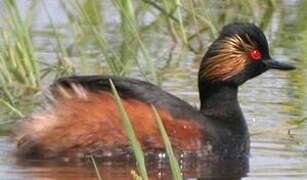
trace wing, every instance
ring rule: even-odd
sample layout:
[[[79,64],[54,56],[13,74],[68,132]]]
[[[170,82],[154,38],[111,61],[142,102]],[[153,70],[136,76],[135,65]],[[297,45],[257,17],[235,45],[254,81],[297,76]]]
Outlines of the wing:
[[[73,88],[73,85],[76,84],[80,85],[87,90],[93,92],[106,91],[110,92],[111,88],[109,80],[110,79],[112,80],[121,98],[126,99],[132,99],[140,101],[147,104],[151,104],[159,108],[165,109],[167,111],[175,118],[192,119],[199,119],[200,113],[199,111],[186,102],[171,94],[163,90],[159,87],[151,83],[135,79],[130,79],[121,77],[107,76],[74,76],[60,79],[55,82],[52,86],[54,87],[59,86],[66,88]]]

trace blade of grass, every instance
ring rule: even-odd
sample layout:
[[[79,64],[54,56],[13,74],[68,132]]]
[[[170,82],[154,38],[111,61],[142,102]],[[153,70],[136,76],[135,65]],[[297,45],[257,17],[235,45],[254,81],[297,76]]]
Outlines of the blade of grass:
[[[3,100],[0,100],[0,102],[1,102],[15,113],[21,118],[24,118],[25,116],[25,115],[13,106],[9,103]]]
[[[155,65],[154,66],[154,62],[150,57],[148,51],[145,46],[138,32],[137,26],[134,20],[129,16],[128,12],[130,12],[131,11],[126,9],[129,7],[129,9],[131,9],[132,5],[133,4],[131,0],[127,1],[129,2],[129,5],[127,5],[127,8],[124,7],[124,3],[120,3],[123,1],[115,0],[114,1],[116,5],[119,9],[122,14],[126,17],[127,28],[129,28],[131,32],[131,35],[135,38],[139,45],[146,64],[145,69],[146,67],[147,72],[149,72],[153,81],[157,83],[158,82]]]
[[[67,75],[65,76],[72,75],[73,73],[73,66],[68,66],[70,65],[65,64],[65,59],[68,59],[69,57],[69,56],[64,46],[63,38],[61,38],[60,34],[55,26],[54,22],[53,21],[47,8],[47,6],[44,1],[43,3],[43,7],[46,13],[52,30],[56,41],[55,49],[54,51],[56,52],[58,59],[59,64],[63,65],[61,66],[64,72],[60,72],[61,75]],[[59,75],[59,72],[57,72],[58,73]]]
[[[168,156],[172,174],[174,180],[183,180],[179,164],[176,157],[174,153],[169,139],[166,131],[159,114],[155,107],[152,104],[151,107],[155,115],[155,118],[157,123],[163,140],[165,147],[167,156]]]
[[[203,22],[207,24],[212,34],[215,38],[218,36],[218,32],[216,28],[210,18],[210,17],[205,16],[201,16],[196,13],[194,14],[195,16],[198,20]],[[183,7],[180,3],[182,9],[188,13],[192,13],[190,9],[184,6]]]
[[[96,164],[94,157],[91,155],[90,158],[95,169],[96,175],[98,179],[98,180],[102,180],[102,177]]]
[[[276,4],[276,0],[267,0],[267,4],[271,7],[275,8]]]
[[[121,119],[121,120],[123,124],[129,140],[131,146],[137,162],[137,166],[140,174],[144,180],[149,180],[145,164],[145,160],[143,150],[142,152],[141,146],[134,132],[133,127],[130,121],[127,113],[125,110],[124,106],[116,89],[111,79],[109,79],[111,85],[112,91],[114,97],[120,113]]]
[[[178,9],[177,8],[177,12],[180,28],[182,34],[183,40],[183,42],[186,44],[188,44],[188,39],[186,34],[186,30],[185,30],[183,22],[181,9],[182,5],[180,0],[176,0],[176,4]]]
[[[132,169],[130,173],[133,179],[134,180],[142,180],[142,177],[137,174],[138,173],[133,170]]]
[[[6,96],[5,99],[6,102],[11,103],[11,107],[14,104],[11,97],[15,96],[16,97],[28,91],[26,89],[38,89],[40,84],[40,72],[38,68],[38,60],[36,57],[36,50],[32,39],[32,35],[30,31],[30,28],[35,14],[38,1],[34,0],[28,12],[25,16],[25,18],[21,16],[20,10],[17,6],[15,0],[11,0],[9,1],[4,1],[4,13],[0,15],[3,20],[4,18],[3,25],[5,28],[1,29],[0,35],[1,49],[0,63],[1,75],[0,87],[4,90]]]
[[[137,49],[134,44],[134,35],[130,28],[129,21],[131,21],[130,23],[134,26],[136,26],[136,22],[135,18],[134,9],[133,5],[131,1],[123,0],[117,3],[121,3],[121,7],[124,9],[120,11],[121,17],[121,29],[123,41],[121,47],[121,52],[120,50],[121,58],[121,62],[123,63],[124,67],[124,68],[129,67],[126,65],[131,64],[129,61],[133,61],[137,62],[137,59],[135,58],[137,51],[134,49]]]
[[[34,45],[31,38],[31,34],[29,29],[31,22],[28,18],[28,21],[22,19],[21,13],[19,9],[17,7],[16,2],[15,0],[11,0],[9,1],[5,1],[6,9],[7,7],[10,17],[11,21],[9,26],[11,26],[13,34],[11,35],[16,36],[17,40],[16,42],[20,44],[19,53],[22,55],[23,59],[22,63],[26,65],[25,69],[27,73],[27,77],[32,84],[33,85],[38,85],[39,72],[37,63],[36,62],[36,57],[34,47]],[[36,9],[32,9],[33,12]],[[36,1],[33,2],[37,3]]]
[[[144,0],[142,1],[152,6],[159,11],[167,18],[168,18],[173,21],[177,23],[179,23],[179,20],[170,12],[168,12],[169,7],[168,9],[167,5],[164,4],[165,3],[167,2],[167,4],[172,4],[171,2],[164,0],[163,0],[163,6],[166,6],[164,7],[163,7],[159,5],[158,5],[156,1],[148,0]],[[171,9],[170,11],[172,11]]]
[[[90,16],[78,1],[71,1],[70,4],[79,11],[80,15],[82,15],[84,18],[86,25],[88,25],[89,28],[92,34],[96,41],[99,48],[102,52],[104,55],[109,68],[110,68],[113,74],[121,74],[122,68],[121,69],[122,63],[121,65],[120,59],[118,55],[113,49],[109,47],[107,42],[106,41],[103,37],[103,35],[98,27],[91,25],[92,20],[91,22]],[[86,29],[82,28],[81,28],[84,32],[85,33],[89,33]],[[85,25],[80,25],[78,26],[82,27]]]

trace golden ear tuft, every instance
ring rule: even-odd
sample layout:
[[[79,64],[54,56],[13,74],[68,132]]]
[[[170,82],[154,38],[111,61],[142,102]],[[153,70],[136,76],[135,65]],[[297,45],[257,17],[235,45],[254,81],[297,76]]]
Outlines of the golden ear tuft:
[[[246,34],[246,42],[238,35],[231,37],[221,40],[222,46],[218,51],[216,55],[208,59],[204,59],[201,65],[201,74],[204,79],[211,81],[223,81],[228,79],[238,74],[245,69],[246,66],[251,63],[250,59],[249,54],[253,49],[257,48],[255,43],[251,41],[251,40]]]

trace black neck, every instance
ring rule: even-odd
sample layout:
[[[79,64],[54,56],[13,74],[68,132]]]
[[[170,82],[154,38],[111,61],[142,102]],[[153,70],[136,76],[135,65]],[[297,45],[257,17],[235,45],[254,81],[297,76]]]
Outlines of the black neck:
[[[201,112],[204,116],[204,122],[208,122],[212,126],[208,128],[214,131],[210,133],[212,140],[210,141],[213,147],[213,151],[221,156],[230,157],[233,155],[247,155],[249,152],[249,138],[247,125],[241,110],[238,100],[238,86],[236,85],[221,83],[211,83],[201,79],[199,81],[199,90],[201,105]]]
[[[238,101],[238,86],[223,84],[215,84],[204,82],[200,82],[199,87],[200,92],[201,110],[202,114],[206,117],[206,122],[210,122],[213,127],[214,125],[214,136],[211,136],[215,139],[211,141],[211,143],[215,152],[221,155],[230,156],[238,154],[240,155],[244,155],[248,154],[249,150],[249,142],[248,129]]]
[[[221,121],[236,123],[240,122],[245,121],[238,101],[238,86],[234,85],[226,84],[217,84],[201,81],[199,83],[199,90],[201,106],[201,112],[206,116],[216,120]]]

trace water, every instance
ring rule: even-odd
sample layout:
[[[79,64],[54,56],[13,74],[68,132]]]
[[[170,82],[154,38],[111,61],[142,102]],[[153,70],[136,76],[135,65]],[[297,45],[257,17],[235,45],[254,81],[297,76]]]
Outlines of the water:
[[[261,11],[252,16],[247,13],[236,16],[232,6],[226,8],[230,14],[231,19],[218,22],[222,24],[229,21],[246,19],[255,21],[259,23],[266,23],[265,18],[269,19],[265,31],[271,43],[272,56],[276,59],[294,64],[300,68],[296,71],[289,73],[270,71],[255,79],[249,81],[240,88],[240,101],[249,126],[251,137],[251,154],[248,160],[241,160],[235,161],[227,160],[210,162],[199,159],[184,159],[181,163],[185,176],[191,178],[213,178],[219,176],[229,179],[243,177],[242,179],[307,179],[307,173],[307,132],[306,122],[300,123],[300,120],[307,116],[306,96],[307,88],[306,54],[307,30],[305,21],[307,14],[303,8],[307,1],[294,0],[281,3],[278,0],[276,9],[269,15]],[[162,88],[184,99],[194,105],[198,105],[196,82],[197,71],[199,62],[199,57],[187,50],[182,53],[181,45],[174,45],[169,36],[152,30],[145,34],[146,41],[151,42],[146,44],[151,56],[156,59],[156,66],[160,69],[159,74],[160,84]],[[0,179],[96,179],[95,172],[90,162],[80,164],[58,163],[46,161],[28,160],[17,159],[14,155],[15,145],[8,133],[0,136]],[[44,10],[40,9],[34,24],[33,32],[38,32],[35,36],[36,45],[41,48],[40,57],[46,57],[52,62],[56,61],[54,51],[48,42],[50,37],[39,32],[49,32],[48,19]],[[103,179],[126,179],[130,176],[130,170],[135,169],[134,163],[128,161],[118,162],[108,161],[98,163]],[[119,40],[115,37],[118,30],[120,18],[108,1],[103,1],[103,13],[110,17],[105,20],[107,35],[106,39],[115,39],[111,42],[115,47]],[[68,21],[64,18],[58,1],[45,1],[54,23],[65,33]],[[166,163],[158,160],[148,163],[149,174],[154,179],[170,179],[171,175]],[[218,5],[209,3],[207,14],[213,16],[222,16],[225,12],[225,7],[219,9]],[[29,1],[18,1],[19,6],[25,13],[29,5]],[[205,32],[202,37],[205,48],[211,39]],[[143,22],[150,23],[153,17],[149,13]],[[71,46],[71,40],[68,36],[64,42],[66,46]],[[131,77],[141,77],[136,71],[131,70]],[[183,62],[180,58],[181,52],[183,56]],[[5,114],[0,118],[5,120]],[[166,63],[170,57],[170,64]],[[93,62],[92,66],[98,65]],[[45,81],[46,85],[51,82]]]

